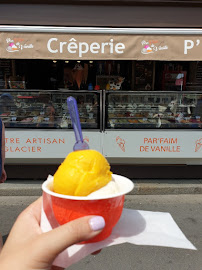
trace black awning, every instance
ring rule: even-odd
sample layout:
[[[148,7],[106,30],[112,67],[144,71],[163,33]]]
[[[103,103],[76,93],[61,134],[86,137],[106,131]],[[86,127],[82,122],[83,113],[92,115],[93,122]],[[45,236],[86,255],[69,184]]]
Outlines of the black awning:
[[[202,4],[202,0],[1,0],[2,5],[3,4],[41,4],[68,5],[118,5],[122,5],[126,6],[131,5],[150,5],[169,6],[192,6],[190,7],[197,6],[201,6]]]
[[[43,5],[33,4],[35,5],[27,4],[0,4],[0,10],[1,14],[0,19],[0,25],[18,25],[51,26],[72,26],[117,27],[189,27],[202,28],[202,7],[165,6],[108,6],[100,5],[102,6],[94,5]]]

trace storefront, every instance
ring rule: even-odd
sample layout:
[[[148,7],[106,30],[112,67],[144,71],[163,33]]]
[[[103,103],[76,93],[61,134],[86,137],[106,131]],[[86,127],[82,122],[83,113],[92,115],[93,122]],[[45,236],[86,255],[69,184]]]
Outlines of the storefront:
[[[66,98],[70,95],[75,96],[79,107],[81,122],[84,134],[84,139],[88,141],[91,147],[100,151],[107,157],[112,164],[202,164],[202,137],[201,133],[202,123],[202,57],[201,50],[202,42],[200,29],[182,29],[106,28],[78,28],[58,27],[54,29],[47,27],[24,27],[2,26],[0,36],[0,57],[1,115],[6,127],[6,148],[7,164],[45,164],[58,163],[71,151],[75,140],[66,104]]]

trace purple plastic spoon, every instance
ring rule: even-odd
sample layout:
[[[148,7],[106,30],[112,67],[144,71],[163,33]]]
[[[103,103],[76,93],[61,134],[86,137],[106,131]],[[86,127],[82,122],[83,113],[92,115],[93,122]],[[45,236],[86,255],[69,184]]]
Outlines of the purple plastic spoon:
[[[74,130],[76,142],[74,145],[73,149],[74,151],[79,150],[84,150],[89,149],[89,147],[87,143],[83,140],[83,137],[81,127],[78,110],[77,104],[76,99],[70,96],[70,97],[67,98],[67,104],[71,119],[73,128]]]

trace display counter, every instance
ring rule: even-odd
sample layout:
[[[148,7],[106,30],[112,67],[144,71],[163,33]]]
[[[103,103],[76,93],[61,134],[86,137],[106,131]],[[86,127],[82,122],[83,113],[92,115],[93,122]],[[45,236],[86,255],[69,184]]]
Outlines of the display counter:
[[[57,90],[15,90],[7,89],[5,90],[1,90],[0,109],[1,116],[6,128],[22,128],[27,129],[31,128],[38,129],[42,128],[53,129],[72,129],[71,120],[68,111],[66,100],[68,96],[73,96],[77,100],[80,117],[81,125],[83,129],[100,129],[101,123],[100,105],[102,98],[102,91],[79,91]]]
[[[202,129],[202,92],[171,91],[173,92],[165,91],[113,91],[104,91],[104,102],[105,106],[104,115],[104,123],[103,129],[191,129]]]
[[[84,139],[90,144],[92,148],[102,152],[101,142],[102,142],[101,124],[102,118],[102,91],[70,91],[62,89],[56,91],[52,90],[18,90],[6,89],[2,95],[0,107],[1,112],[1,116],[6,128],[6,164],[27,164],[60,163],[68,153],[72,151],[72,148],[75,142],[75,138],[66,102],[67,96],[73,96],[77,100],[81,123]]]
[[[202,125],[202,107],[201,92],[185,92],[152,91],[146,92],[122,91],[118,92],[110,91],[104,91],[104,99],[103,128],[104,131],[103,150],[104,155],[109,159],[111,163],[144,164],[202,164],[202,135],[201,131]]]
[[[201,92],[189,91],[138,91],[70,91],[66,90],[48,91],[22,91],[6,90],[11,97],[10,109],[4,110],[1,115],[6,127],[6,164],[20,163],[28,164],[60,163],[71,150],[75,140],[66,103],[66,98],[71,95],[77,99],[84,139],[89,143],[90,147],[103,153],[109,160],[113,164],[202,164],[202,107]]]

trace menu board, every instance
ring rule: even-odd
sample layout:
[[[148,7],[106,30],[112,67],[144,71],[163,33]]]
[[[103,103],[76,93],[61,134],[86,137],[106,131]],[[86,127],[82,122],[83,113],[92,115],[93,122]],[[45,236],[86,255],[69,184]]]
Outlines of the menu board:
[[[11,74],[11,60],[5,59],[1,59],[0,62],[0,68],[3,72],[5,76],[6,75],[10,76]]]
[[[197,66],[196,77],[196,83],[202,83],[202,64],[200,61]]]
[[[144,91],[144,90],[148,91],[153,90],[153,62],[151,61],[136,61],[135,64],[135,90],[140,91]]]
[[[4,77],[2,70],[0,68],[0,89],[1,89],[5,88],[5,84]]]
[[[1,59],[0,62],[0,89],[4,89],[5,87],[5,76],[8,77],[11,75],[11,60],[5,59]]]

